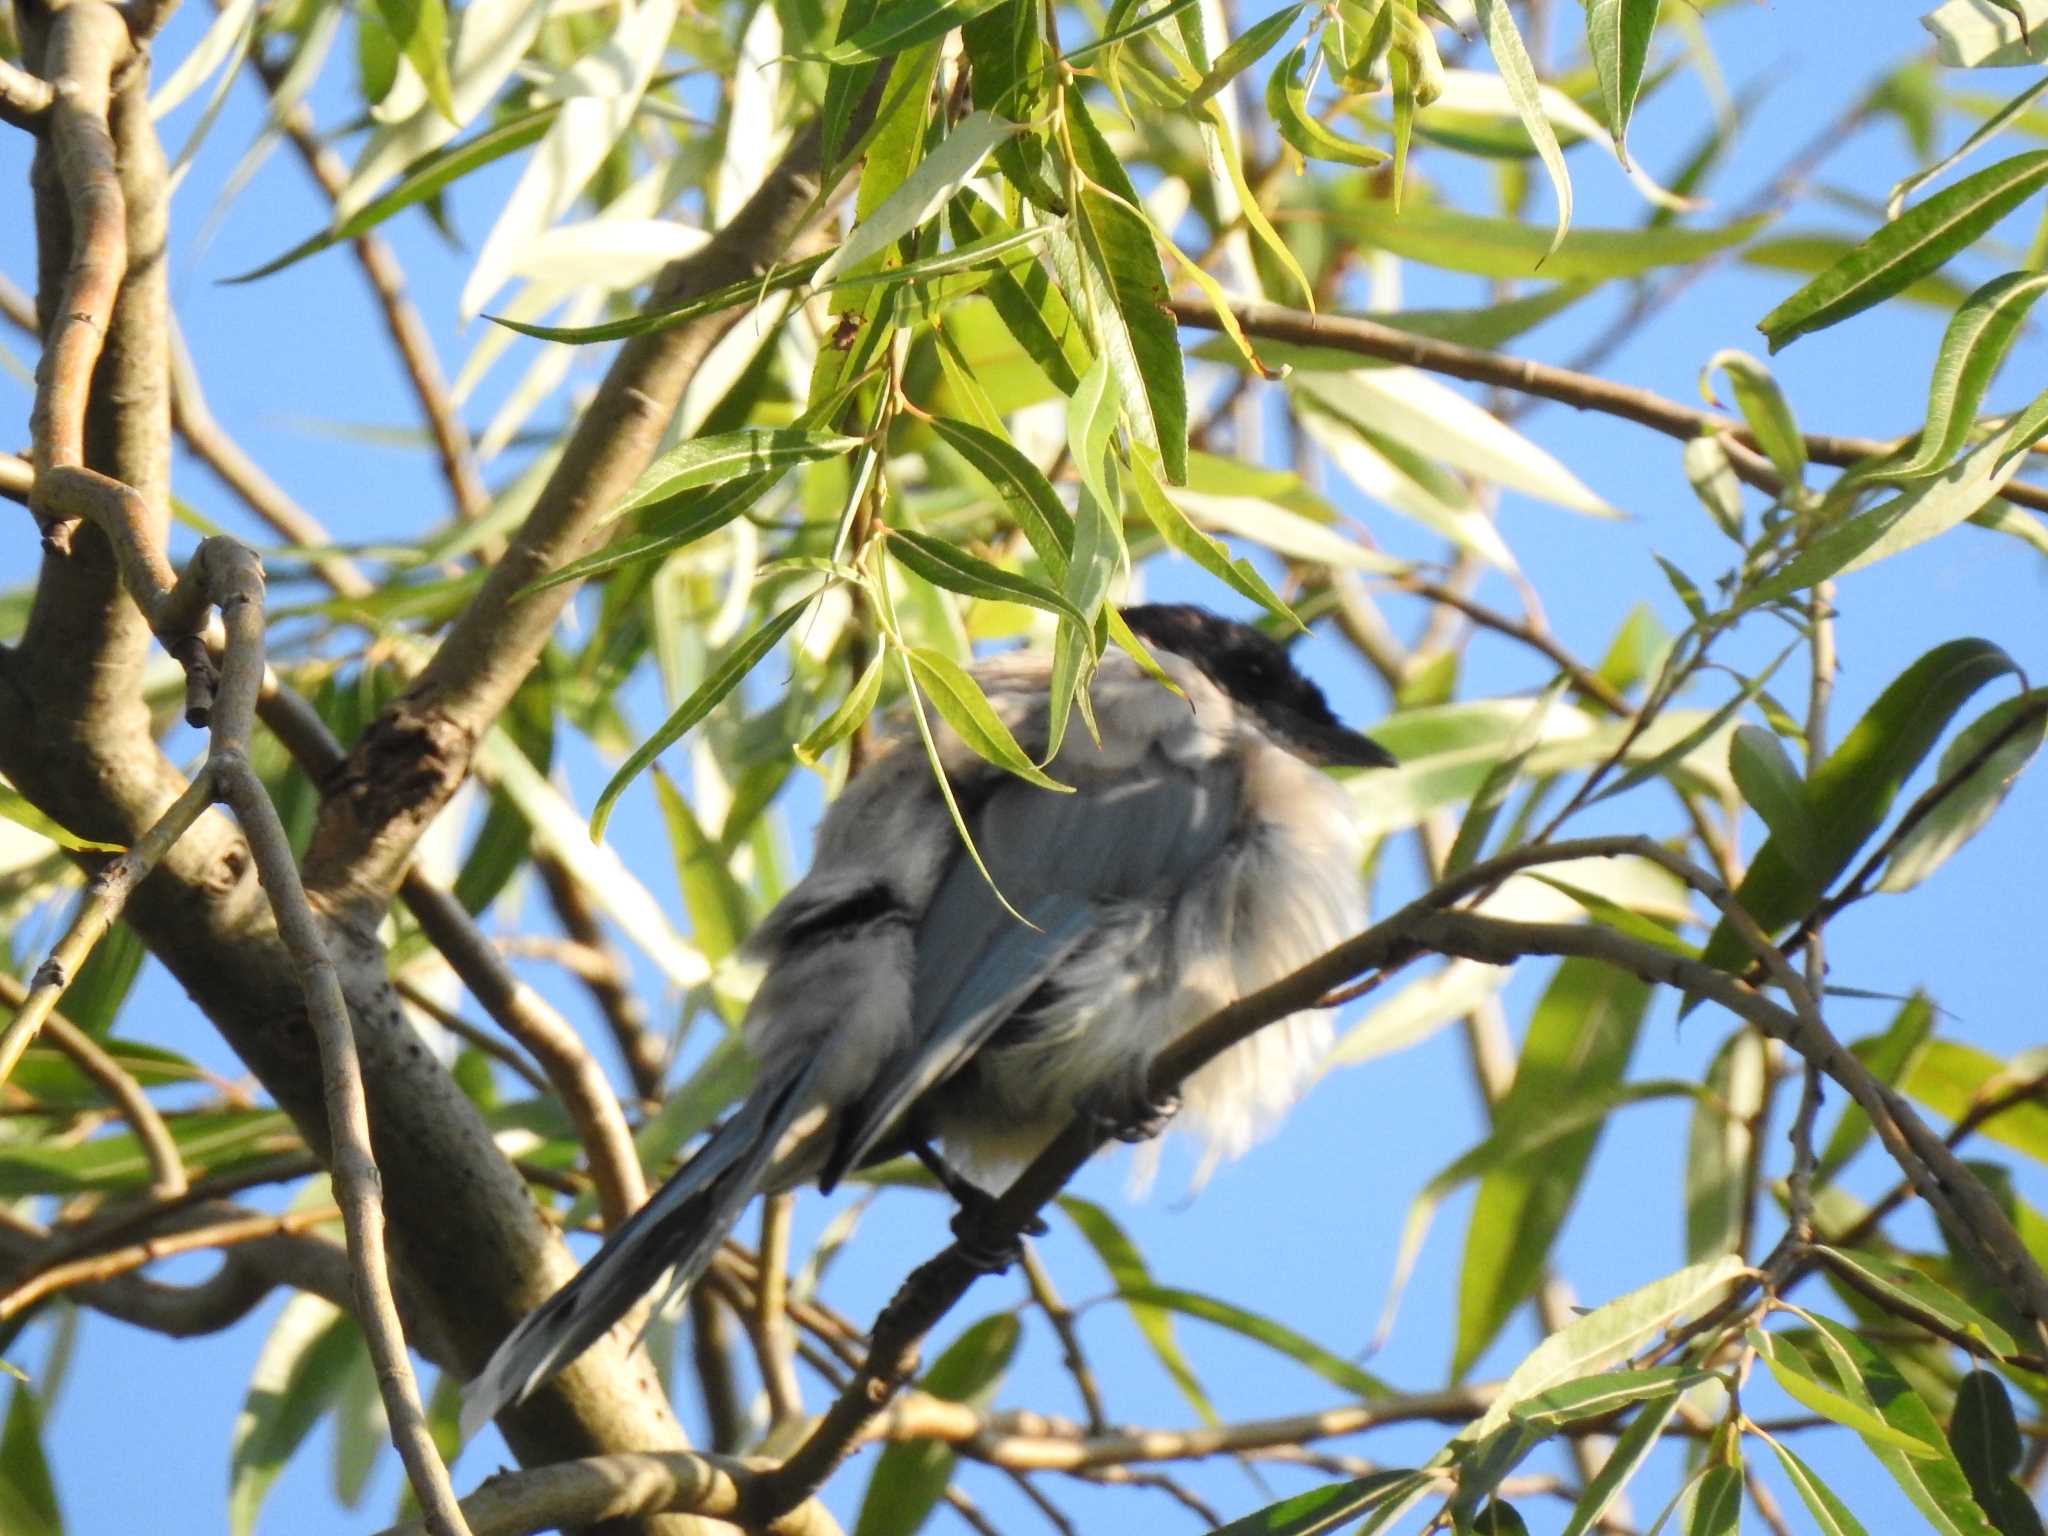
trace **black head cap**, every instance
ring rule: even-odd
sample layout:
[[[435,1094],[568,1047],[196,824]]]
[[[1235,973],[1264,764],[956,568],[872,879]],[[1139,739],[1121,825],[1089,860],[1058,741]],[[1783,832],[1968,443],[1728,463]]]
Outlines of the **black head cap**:
[[[1250,710],[1266,730],[1298,755],[1324,766],[1393,767],[1396,760],[1375,741],[1342,725],[1330,710],[1321,690],[1297,670],[1284,647],[1254,627],[1220,617],[1195,605],[1154,604],[1126,608],[1121,612],[1132,630],[1149,644],[1175,653],[1194,663],[1235,701]]]

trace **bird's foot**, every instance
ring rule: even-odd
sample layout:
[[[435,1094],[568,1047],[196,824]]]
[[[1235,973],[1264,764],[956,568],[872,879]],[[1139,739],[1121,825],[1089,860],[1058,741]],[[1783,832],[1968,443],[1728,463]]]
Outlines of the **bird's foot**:
[[[996,1221],[997,1197],[970,1181],[943,1158],[929,1142],[921,1141],[912,1146],[914,1154],[959,1206],[950,1225],[963,1256],[975,1267],[989,1273],[1002,1273],[1020,1258],[1022,1236],[1044,1236],[1050,1230],[1043,1220],[1034,1216],[1016,1233]]]
[[[1100,1100],[1083,1105],[1084,1111],[1094,1123],[1116,1139],[1129,1144],[1138,1144],[1156,1138],[1165,1130],[1182,1107],[1182,1097],[1177,1089],[1155,1097],[1147,1094],[1142,1089],[1127,1095],[1104,1095]]]

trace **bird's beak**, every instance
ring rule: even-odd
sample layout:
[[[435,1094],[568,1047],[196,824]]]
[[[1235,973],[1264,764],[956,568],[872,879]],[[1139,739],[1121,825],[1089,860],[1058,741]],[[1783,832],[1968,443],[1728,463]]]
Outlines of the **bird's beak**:
[[[1342,726],[1313,720],[1292,710],[1271,710],[1267,717],[1285,738],[1287,745],[1309,761],[1324,767],[1386,768],[1397,766],[1397,760],[1381,745],[1364,735]]]

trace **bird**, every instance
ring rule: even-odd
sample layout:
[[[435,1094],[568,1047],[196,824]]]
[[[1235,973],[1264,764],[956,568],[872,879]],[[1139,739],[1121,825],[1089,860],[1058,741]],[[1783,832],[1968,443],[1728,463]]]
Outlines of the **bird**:
[[[1345,790],[1321,770],[1393,766],[1381,745],[1342,724],[1281,644],[1256,628],[1187,604],[1145,604],[1121,612],[1171,688],[1123,650],[1106,650],[1089,686],[1094,731],[1069,732],[1045,769],[1067,792],[1041,787],[989,763],[950,730],[934,729],[936,754],[974,848],[970,855],[916,732],[899,720],[821,819],[809,871],[762,920],[744,949],[762,977],[740,1026],[758,1073],[742,1104],[569,1282],[516,1325],[465,1392],[465,1433],[531,1394],[659,1288],[672,1298],[700,1276],[753,1197],[813,1182],[828,1192],[853,1170],[914,1152],[963,1204],[991,1198],[975,1179],[1028,1161],[1079,1113],[1133,1142],[1156,1134],[1176,1111],[1222,1156],[1241,1153],[1307,1086],[1330,1042],[1325,1016],[1300,1012],[1227,1050],[1160,1104],[1147,1097],[1148,1072],[1159,1051],[1214,1010],[1295,970],[1364,926],[1363,845]],[[972,674],[999,718],[1035,760],[1049,744],[1049,655],[1025,649],[983,660]]]

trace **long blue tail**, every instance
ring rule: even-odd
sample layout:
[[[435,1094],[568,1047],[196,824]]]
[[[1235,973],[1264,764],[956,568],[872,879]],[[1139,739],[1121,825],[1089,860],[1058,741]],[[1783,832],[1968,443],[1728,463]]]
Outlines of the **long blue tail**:
[[[576,1276],[516,1326],[465,1390],[461,1429],[465,1440],[506,1406],[522,1401],[609,1330],[647,1294],[661,1286],[670,1295],[697,1280],[760,1186],[786,1133],[807,1107],[808,1062],[771,1082],[759,1083],[739,1110],[636,1212],[616,1230]]]

